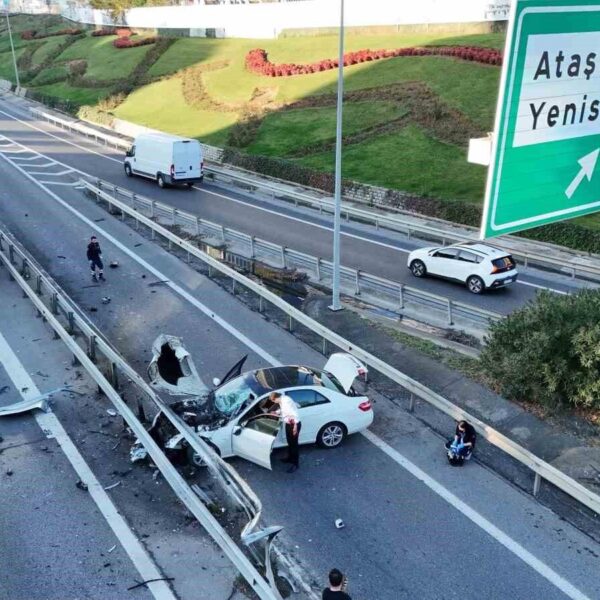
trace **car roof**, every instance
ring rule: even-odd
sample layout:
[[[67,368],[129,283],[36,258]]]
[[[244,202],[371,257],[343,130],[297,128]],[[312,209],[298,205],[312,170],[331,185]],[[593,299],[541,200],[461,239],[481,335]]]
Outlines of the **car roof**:
[[[285,366],[257,369],[252,371],[248,371],[240,376],[253,391],[259,395],[269,392],[287,388],[310,386],[321,386],[321,383],[315,379],[315,375],[318,377],[322,371],[307,368],[309,367],[289,365],[291,366]]]
[[[476,242],[469,242],[453,245],[452,247],[456,248],[463,249],[474,252],[483,256],[494,259],[497,258],[507,256],[509,253],[496,247]]]

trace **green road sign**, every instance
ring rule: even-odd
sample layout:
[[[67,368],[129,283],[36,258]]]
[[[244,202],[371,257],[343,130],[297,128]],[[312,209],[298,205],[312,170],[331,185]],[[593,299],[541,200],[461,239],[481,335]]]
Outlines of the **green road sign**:
[[[600,0],[514,0],[507,39],[499,96],[491,161],[489,169],[481,237],[485,238],[521,230],[587,214],[600,210],[600,167],[598,160],[600,149]]]

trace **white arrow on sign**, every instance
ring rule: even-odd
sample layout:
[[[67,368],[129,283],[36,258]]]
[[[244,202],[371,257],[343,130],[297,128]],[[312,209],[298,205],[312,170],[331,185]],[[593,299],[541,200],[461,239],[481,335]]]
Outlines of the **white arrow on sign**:
[[[572,199],[571,198],[585,177],[590,181],[592,177],[597,161],[600,149],[597,149],[579,159],[578,162],[581,168],[580,170],[568,187],[565,192],[568,199]]]

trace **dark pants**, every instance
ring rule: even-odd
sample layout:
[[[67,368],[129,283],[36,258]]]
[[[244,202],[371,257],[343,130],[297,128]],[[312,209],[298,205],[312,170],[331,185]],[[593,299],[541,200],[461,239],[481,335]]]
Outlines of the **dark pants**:
[[[102,261],[100,257],[93,259],[90,260],[90,268],[93,274],[95,274],[95,269],[98,268],[99,272],[102,273],[103,271],[103,265]]]
[[[296,466],[300,465],[299,464],[299,448],[298,441],[301,429],[301,423],[299,422],[296,424],[297,428],[296,435],[293,434],[294,426],[290,424],[286,423],[285,426],[286,438],[288,446],[288,462]]]

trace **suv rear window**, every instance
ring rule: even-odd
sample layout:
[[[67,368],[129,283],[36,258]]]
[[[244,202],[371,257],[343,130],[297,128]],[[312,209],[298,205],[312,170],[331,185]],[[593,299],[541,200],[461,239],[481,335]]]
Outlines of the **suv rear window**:
[[[514,269],[516,265],[514,259],[509,255],[504,257],[492,260],[492,264],[494,268],[494,273],[505,272]]]

